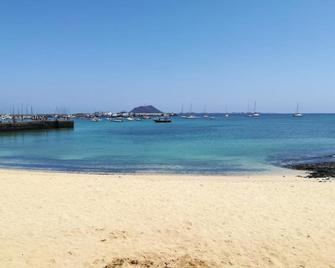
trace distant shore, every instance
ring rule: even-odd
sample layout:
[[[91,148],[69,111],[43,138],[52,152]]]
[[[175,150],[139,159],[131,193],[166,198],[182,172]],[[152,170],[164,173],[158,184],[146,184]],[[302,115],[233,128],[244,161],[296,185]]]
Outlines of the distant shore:
[[[161,175],[157,174],[128,175],[120,174],[108,175],[65,173],[0,169],[0,208],[1,212],[0,227],[0,267],[108,267],[184,267],[331,267],[335,262],[335,224],[333,220],[335,216],[335,183],[331,181],[324,183],[296,176],[303,174],[288,170],[281,173],[228,176]]]

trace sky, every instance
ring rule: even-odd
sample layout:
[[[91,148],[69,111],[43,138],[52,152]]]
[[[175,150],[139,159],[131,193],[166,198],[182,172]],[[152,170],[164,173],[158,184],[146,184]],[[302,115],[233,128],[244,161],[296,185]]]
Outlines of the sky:
[[[203,112],[206,106],[207,112],[244,111],[257,100],[257,110],[261,112],[293,112],[298,102],[303,112],[335,112],[335,0],[176,0],[70,0],[0,0],[0,112],[8,112],[11,107],[33,107],[36,112],[53,112],[57,109],[68,112],[118,111],[131,109],[136,106],[151,104],[164,111],[180,112],[182,104],[187,112],[192,103],[194,112]]]

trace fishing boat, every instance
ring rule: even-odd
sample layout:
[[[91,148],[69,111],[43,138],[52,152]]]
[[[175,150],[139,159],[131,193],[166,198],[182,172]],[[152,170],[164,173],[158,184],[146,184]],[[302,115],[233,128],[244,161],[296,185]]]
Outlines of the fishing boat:
[[[293,115],[293,117],[302,117],[303,115],[303,114],[299,112],[299,104],[297,104],[296,111]]]
[[[154,119],[154,122],[159,123],[171,123],[172,122],[171,118],[167,117],[161,117]]]

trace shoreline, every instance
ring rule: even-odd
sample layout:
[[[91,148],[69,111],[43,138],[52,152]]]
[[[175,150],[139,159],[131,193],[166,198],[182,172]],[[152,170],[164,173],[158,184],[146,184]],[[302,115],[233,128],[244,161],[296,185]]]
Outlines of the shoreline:
[[[57,169],[39,168],[30,168],[24,167],[0,166],[0,171],[21,171],[32,172],[64,174],[101,175],[107,176],[109,175],[114,176],[120,175],[139,176],[143,175],[154,176],[166,176],[199,177],[203,176],[214,177],[235,177],[246,176],[244,177],[253,176],[261,176],[282,175],[286,176],[287,175],[304,176],[308,176],[308,170],[298,169],[292,168],[289,166],[277,166],[273,165],[271,169],[259,171],[247,171],[225,172],[220,173],[212,172],[204,173],[196,172],[192,173],[188,172],[146,172],[139,171],[129,172],[120,172],[98,171],[90,171],[68,170]]]

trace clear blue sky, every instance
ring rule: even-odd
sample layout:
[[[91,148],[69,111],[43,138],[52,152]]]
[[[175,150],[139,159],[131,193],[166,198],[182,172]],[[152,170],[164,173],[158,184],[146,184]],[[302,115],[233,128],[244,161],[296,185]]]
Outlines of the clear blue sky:
[[[331,0],[200,0],[101,0],[97,1],[87,0],[1,0],[0,8],[0,112],[8,111],[10,105],[33,105],[38,111],[54,111],[56,106],[66,107],[68,111],[128,110],[135,106],[146,104],[152,104],[165,111],[179,111],[182,104],[188,109],[191,102],[195,111],[203,111],[205,104],[209,112],[224,111],[227,104],[229,111],[245,111],[248,104],[257,100],[258,110],[265,112],[294,112],[296,103],[300,101],[303,112],[335,112],[335,1]]]

